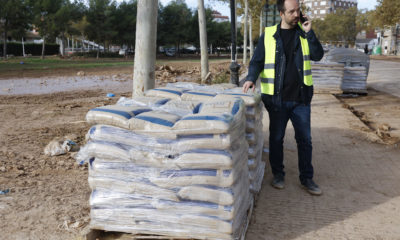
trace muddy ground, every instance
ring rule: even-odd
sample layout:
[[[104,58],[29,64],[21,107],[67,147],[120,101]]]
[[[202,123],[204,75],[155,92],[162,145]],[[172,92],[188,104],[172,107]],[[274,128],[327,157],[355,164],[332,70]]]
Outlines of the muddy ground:
[[[44,154],[43,149],[53,139],[67,136],[79,145],[84,145],[84,137],[90,126],[84,121],[88,109],[114,103],[122,96],[130,97],[130,89],[121,89],[115,92],[116,97],[106,98],[107,91],[100,89],[89,90],[36,95],[0,96],[0,191],[7,192],[0,195],[0,219],[1,239],[81,239],[88,232],[89,214],[90,209],[88,202],[90,191],[87,180],[88,175],[86,166],[82,166],[76,163],[73,157],[75,153],[51,157]],[[394,149],[398,148],[400,126],[395,123],[400,117],[400,98],[370,89],[368,96],[354,97],[340,97],[342,108],[352,112],[358,118],[362,120],[364,124],[354,126],[356,131],[370,134],[371,138],[358,138],[353,141],[367,141]],[[164,84],[177,76],[188,76],[195,81],[199,79],[198,63],[170,63],[179,74],[159,70],[158,79],[158,85]],[[101,70],[86,73],[93,74],[112,75],[124,73],[130,75],[132,70],[128,68],[120,69],[113,69]],[[215,76],[219,73],[228,73],[229,62],[222,63],[218,62],[213,64],[212,70]],[[398,154],[398,150],[391,153]]]

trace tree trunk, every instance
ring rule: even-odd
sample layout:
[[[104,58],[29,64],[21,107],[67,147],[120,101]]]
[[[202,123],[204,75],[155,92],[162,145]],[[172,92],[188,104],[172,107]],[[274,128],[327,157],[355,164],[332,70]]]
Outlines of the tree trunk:
[[[139,0],[137,4],[137,13],[136,36],[133,81],[133,96],[142,96],[146,90],[153,89],[155,85],[155,70],[156,50],[157,28],[158,0]]]
[[[22,37],[22,43],[23,57],[25,57],[26,56],[25,51],[24,41],[24,37]]]
[[[248,21],[248,0],[245,0],[245,5],[244,22],[244,30],[243,39],[244,37],[243,46],[243,64],[246,65],[247,61],[247,39],[248,31],[247,27]]]
[[[264,27],[263,22],[264,22],[263,15],[263,9],[261,9],[260,14],[260,32],[259,36],[261,36],[263,32],[263,25]]]
[[[249,16],[249,34],[250,50],[250,54],[249,58],[251,59],[254,53],[254,44],[252,34],[252,14],[250,11]]]
[[[43,37],[42,48],[41,60],[42,59],[46,58],[45,57],[45,37]]]
[[[3,39],[3,55],[4,59],[7,59],[7,24],[6,26],[7,22],[5,22]]]
[[[61,51],[61,56],[65,56],[65,38],[64,34],[62,34],[61,39],[61,47],[60,45]]]
[[[201,83],[204,84],[206,83],[206,77],[209,71],[208,54],[207,48],[208,44],[207,41],[206,22],[206,18],[204,6],[204,0],[198,0],[198,15],[199,27],[200,39],[201,59]]]

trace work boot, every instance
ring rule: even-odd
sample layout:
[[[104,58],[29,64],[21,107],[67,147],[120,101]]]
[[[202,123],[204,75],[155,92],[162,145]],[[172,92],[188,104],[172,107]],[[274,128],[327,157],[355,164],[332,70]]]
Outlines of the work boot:
[[[277,189],[283,189],[284,187],[284,177],[280,176],[274,176],[271,183],[272,186]]]
[[[311,195],[315,195],[318,196],[322,194],[322,191],[316,183],[311,179],[306,179],[301,182],[302,187],[307,190],[307,192],[311,194]]]

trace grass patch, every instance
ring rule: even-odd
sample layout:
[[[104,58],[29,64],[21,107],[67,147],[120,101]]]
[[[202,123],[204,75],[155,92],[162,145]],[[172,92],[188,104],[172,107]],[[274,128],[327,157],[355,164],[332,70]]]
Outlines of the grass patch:
[[[67,59],[63,59],[56,57],[48,57],[44,59],[37,57],[21,58],[11,58],[6,60],[0,61],[0,71],[9,71],[32,70],[51,69],[74,68],[85,68],[106,67],[133,66],[133,59],[98,59],[72,59],[74,58]]]

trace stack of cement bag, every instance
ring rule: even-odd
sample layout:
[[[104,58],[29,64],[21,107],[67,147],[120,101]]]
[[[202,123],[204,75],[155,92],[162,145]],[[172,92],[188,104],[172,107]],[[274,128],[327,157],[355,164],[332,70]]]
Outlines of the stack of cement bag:
[[[181,100],[187,100],[196,101],[196,102],[214,99],[219,100],[234,99],[239,98],[243,99],[246,107],[245,113],[246,117],[246,138],[249,146],[248,159],[250,186],[250,190],[255,193],[260,192],[265,169],[265,162],[262,162],[263,146],[264,139],[262,132],[263,125],[262,124],[262,116],[263,104],[261,101],[261,97],[260,93],[252,94],[242,94],[242,88],[238,88],[234,85],[230,84],[220,84],[208,86],[197,85],[190,83],[176,83],[167,85],[168,89],[191,89],[181,94]],[[159,88],[151,91],[146,95],[158,96]],[[165,96],[163,92],[162,96]]]
[[[367,84],[366,80],[368,76],[367,69],[363,66],[347,66],[345,67],[344,68],[344,76],[341,87],[344,93],[357,93],[366,94],[367,92]]]
[[[354,49],[344,48],[336,48],[331,50],[330,50],[325,58],[326,61],[330,62],[334,62],[344,64],[344,69],[343,80],[341,86],[341,90],[346,93],[360,93],[367,94],[367,80],[369,69],[370,62],[369,55],[363,53]]]
[[[260,191],[265,169],[265,162],[262,161],[263,148],[264,138],[262,130],[263,129],[262,120],[262,116],[263,104],[261,101],[261,95],[245,94],[241,93],[242,89],[240,88],[235,88],[222,93],[217,95],[214,99],[233,99],[239,97],[243,99],[245,103],[246,107],[246,138],[249,145],[248,159],[248,163],[250,184],[250,190],[255,193],[257,193]]]
[[[211,239],[238,239],[247,216],[247,211],[252,202],[252,196],[249,191],[249,177],[247,156],[249,149],[246,137],[246,108],[243,100],[235,98],[231,99],[216,99],[214,95],[207,92],[195,92],[180,88],[163,88],[147,92],[148,96],[124,100],[115,105],[96,108],[89,111],[86,118],[88,122],[94,125],[87,134],[88,143],[80,150],[76,160],[89,163],[89,182],[92,192],[90,200],[91,212],[90,228],[139,234],[163,235],[182,238]]]
[[[341,93],[341,86],[344,73],[344,64],[336,63],[332,62],[326,63],[328,62],[317,62],[312,64],[312,73],[315,91],[319,93]]]

